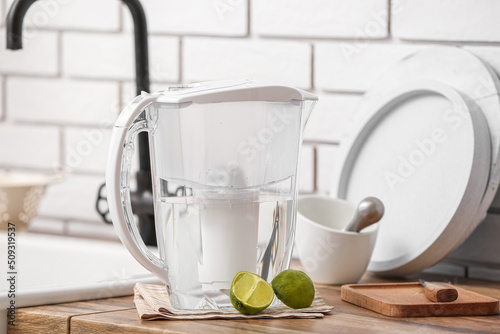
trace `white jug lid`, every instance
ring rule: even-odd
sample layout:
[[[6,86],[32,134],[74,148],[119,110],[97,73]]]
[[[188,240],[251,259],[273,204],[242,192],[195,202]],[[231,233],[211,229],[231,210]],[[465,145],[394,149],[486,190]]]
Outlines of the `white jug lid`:
[[[239,81],[214,81],[191,84],[170,86],[165,90],[157,92],[161,95],[156,102],[173,103],[184,103],[188,102],[197,103],[210,103],[248,101],[287,102],[294,100],[299,101],[308,100],[317,101],[318,97],[308,92],[290,86],[267,84],[258,83],[253,80],[248,79]]]

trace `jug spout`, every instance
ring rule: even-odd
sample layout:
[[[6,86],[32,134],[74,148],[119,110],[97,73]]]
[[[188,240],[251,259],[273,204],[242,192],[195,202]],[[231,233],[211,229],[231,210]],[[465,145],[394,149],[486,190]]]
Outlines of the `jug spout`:
[[[302,131],[304,131],[312,111],[314,108],[317,101],[317,97],[316,99],[306,100],[302,101]]]
[[[299,91],[302,98],[300,100],[300,106],[302,115],[301,120],[301,131],[303,132],[313,109],[315,105],[318,100],[318,96],[315,95],[309,92],[302,90],[296,90]]]

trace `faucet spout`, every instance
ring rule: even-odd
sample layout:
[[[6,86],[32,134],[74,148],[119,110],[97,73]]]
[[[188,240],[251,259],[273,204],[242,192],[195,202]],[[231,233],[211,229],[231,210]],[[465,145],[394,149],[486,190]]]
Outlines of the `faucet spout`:
[[[132,16],[134,24],[135,46],[136,90],[137,96],[143,91],[150,92],[150,85],[148,53],[148,38],[146,17],[142,6],[139,0],[121,0],[128,8]],[[16,50],[22,49],[23,24],[24,18],[28,10],[36,0],[15,0],[12,4],[9,11],[7,19],[7,49]]]
[[[30,7],[36,0],[15,0],[11,6],[7,19],[7,49],[16,50],[22,49],[22,35],[23,21],[26,13]]]

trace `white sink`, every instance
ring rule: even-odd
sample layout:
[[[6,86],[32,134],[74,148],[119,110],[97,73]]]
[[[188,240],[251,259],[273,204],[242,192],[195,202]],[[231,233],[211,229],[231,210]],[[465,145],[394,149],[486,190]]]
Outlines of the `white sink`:
[[[21,233],[16,234],[16,261],[17,283],[15,303],[17,307],[32,306],[91,299],[130,295],[133,294],[133,287],[136,282],[140,282],[161,284],[160,281],[135,261],[121,243],[106,241],[100,241],[66,237]],[[0,282],[0,333],[6,333],[6,308],[10,302],[7,297],[8,285],[5,275],[10,271],[7,267],[7,234],[1,230],[0,235],[0,271],[2,275]]]

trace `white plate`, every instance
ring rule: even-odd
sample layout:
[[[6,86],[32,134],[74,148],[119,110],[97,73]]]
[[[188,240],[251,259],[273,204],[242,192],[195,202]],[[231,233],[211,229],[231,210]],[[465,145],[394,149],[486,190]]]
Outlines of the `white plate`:
[[[356,203],[368,196],[375,196],[381,199],[386,207],[386,213],[380,224],[379,236],[368,270],[385,275],[406,275],[418,272],[437,262],[457,247],[473,230],[479,222],[477,216],[489,178],[491,158],[491,140],[487,121],[482,112],[473,101],[448,85],[439,82],[425,81],[411,81],[390,87],[377,85],[384,94],[371,94],[369,103],[362,103],[356,114],[359,118],[356,126],[349,136],[343,139],[339,152],[338,164],[334,174],[331,195]]]
[[[492,156],[491,160],[490,179],[475,221],[482,221],[496,194],[500,180],[500,85],[498,77],[494,70],[486,63],[471,53],[458,47],[440,46],[417,51],[388,70],[373,86],[365,95],[353,117],[353,122],[363,117],[362,113],[372,105],[373,100],[385,95],[403,84],[421,80],[437,81],[451,86],[468,98],[475,106],[480,108],[488,122],[491,139]]]

